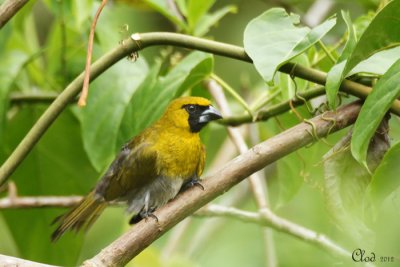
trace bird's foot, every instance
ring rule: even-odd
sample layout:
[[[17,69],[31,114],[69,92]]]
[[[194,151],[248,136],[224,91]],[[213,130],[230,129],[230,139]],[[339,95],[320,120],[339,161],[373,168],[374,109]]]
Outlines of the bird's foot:
[[[143,210],[139,212],[139,213],[135,215],[130,219],[129,224],[135,224],[139,222],[143,219],[145,219],[146,222],[149,217],[150,217],[156,220],[157,224],[159,221],[159,220],[157,216],[152,213],[156,210],[156,208],[152,208],[148,210]]]
[[[203,185],[202,185],[200,181],[202,181],[198,178],[196,177],[194,178],[193,178],[187,182],[184,186],[184,190],[190,188],[194,186],[198,187],[204,191],[205,189]]]

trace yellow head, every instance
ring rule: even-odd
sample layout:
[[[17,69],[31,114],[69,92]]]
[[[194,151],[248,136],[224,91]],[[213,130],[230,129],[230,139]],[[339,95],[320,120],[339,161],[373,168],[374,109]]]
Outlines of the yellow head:
[[[172,101],[167,108],[165,112],[160,121],[167,122],[167,121],[171,124],[176,127],[185,129],[191,132],[196,133],[200,131],[208,122],[222,118],[221,114],[212,106],[210,101],[204,98],[200,97],[182,97]]]

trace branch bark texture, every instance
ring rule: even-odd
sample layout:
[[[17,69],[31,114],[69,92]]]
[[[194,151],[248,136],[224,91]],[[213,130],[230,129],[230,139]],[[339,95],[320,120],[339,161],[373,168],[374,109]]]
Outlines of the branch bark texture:
[[[0,7],[0,29],[20,10],[29,0],[6,0]]]
[[[179,222],[185,218],[253,173],[261,169],[267,165],[292,152],[313,142],[316,137],[310,134],[313,130],[311,124],[305,123],[301,123],[296,126],[281,133],[255,146],[248,151],[231,160],[218,170],[204,178],[203,185],[205,190],[195,187],[182,193],[175,199],[159,210],[154,213],[158,217],[158,221],[151,219],[143,220],[133,227],[126,233],[116,240],[94,257],[84,262],[82,266],[122,266],[126,264],[134,257],[154,241]],[[357,102],[343,107],[334,112],[325,113],[322,119],[320,115],[310,121],[314,124],[318,137],[323,137],[333,132],[346,127],[355,121],[361,107],[361,103]],[[329,118],[336,120],[335,126],[331,122],[323,118]]]

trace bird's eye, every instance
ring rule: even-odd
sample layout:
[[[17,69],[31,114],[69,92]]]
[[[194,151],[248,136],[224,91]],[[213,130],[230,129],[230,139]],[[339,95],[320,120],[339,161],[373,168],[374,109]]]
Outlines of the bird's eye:
[[[194,105],[188,105],[185,107],[188,113],[190,113],[190,114],[195,112],[196,110],[196,106]]]

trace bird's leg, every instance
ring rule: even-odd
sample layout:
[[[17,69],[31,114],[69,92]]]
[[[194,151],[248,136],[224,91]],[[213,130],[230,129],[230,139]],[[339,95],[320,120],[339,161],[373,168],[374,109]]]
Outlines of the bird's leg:
[[[148,191],[147,191],[144,198],[144,206],[140,212],[132,217],[129,223],[132,224],[138,223],[138,222],[144,218],[146,221],[148,217],[150,217],[154,218],[157,222],[157,223],[159,222],[158,218],[152,213],[157,209],[154,207],[149,207],[150,196],[150,192]]]

